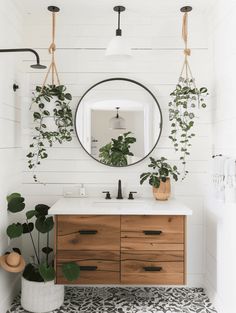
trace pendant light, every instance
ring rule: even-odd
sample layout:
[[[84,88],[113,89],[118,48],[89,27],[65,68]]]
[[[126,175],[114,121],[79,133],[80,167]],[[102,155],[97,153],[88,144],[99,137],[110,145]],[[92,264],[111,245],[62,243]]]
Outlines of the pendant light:
[[[115,6],[113,10],[116,12],[118,12],[118,27],[116,31],[116,35],[110,42],[106,50],[106,56],[113,57],[131,57],[132,55],[131,49],[126,39],[122,35],[122,31],[120,27],[120,14],[125,11],[125,7],[123,6]]]
[[[119,111],[120,107],[116,107],[117,112],[115,117],[111,118],[110,121],[110,129],[126,129],[125,123],[125,119],[123,118],[119,115]]]

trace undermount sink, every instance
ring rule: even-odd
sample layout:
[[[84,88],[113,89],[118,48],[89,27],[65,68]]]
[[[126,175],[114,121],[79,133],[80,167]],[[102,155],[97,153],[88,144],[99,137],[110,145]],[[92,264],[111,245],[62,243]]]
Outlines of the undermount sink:
[[[97,200],[92,203],[97,204],[116,204],[123,205],[132,204],[130,205],[135,204],[140,204],[144,203],[144,200],[140,199],[129,200],[127,199],[123,200],[113,199],[107,199],[109,200],[104,199],[102,200]]]
[[[93,202],[93,206],[99,209],[107,209],[112,210],[110,209],[115,209],[118,211],[136,210],[144,207],[145,206],[145,202],[144,201],[140,199],[128,200],[129,199],[121,200],[113,199],[107,200],[103,199],[105,200],[97,200]]]

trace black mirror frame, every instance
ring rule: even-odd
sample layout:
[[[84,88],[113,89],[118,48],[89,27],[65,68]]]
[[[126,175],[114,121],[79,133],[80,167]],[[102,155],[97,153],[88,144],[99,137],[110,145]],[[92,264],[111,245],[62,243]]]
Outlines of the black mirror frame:
[[[100,81],[97,83],[91,86],[82,96],[77,106],[75,113],[74,122],[75,132],[78,140],[80,144],[86,153],[92,158],[100,164],[102,165],[111,167],[116,168],[122,168],[131,166],[139,163],[148,157],[153,151],[156,147],[160,139],[162,133],[163,123],[163,118],[161,109],[159,104],[153,92],[144,85],[139,82],[132,79],[119,77],[117,78],[110,78]],[[160,113],[160,120],[161,118],[160,125],[160,131],[159,135],[155,144],[149,153],[141,159],[131,164],[129,164],[125,166],[117,166],[105,164],[101,162],[90,154],[84,147],[81,141],[80,142],[78,131],[77,133],[76,122],[77,112],[81,103],[84,98],[92,89],[101,84],[111,81],[115,81],[116,80],[121,81],[125,81],[133,83],[141,87],[147,91],[152,97],[155,101]]]

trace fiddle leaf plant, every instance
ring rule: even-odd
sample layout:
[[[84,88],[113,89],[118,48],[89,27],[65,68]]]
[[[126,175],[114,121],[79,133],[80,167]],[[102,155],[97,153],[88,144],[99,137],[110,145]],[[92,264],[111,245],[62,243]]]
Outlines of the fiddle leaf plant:
[[[7,227],[6,232],[7,236],[11,239],[19,238],[23,235],[28,234],[31,241],[34,254],[33,262],[27,264],[24,270],[23,275],[24,278],[30,281],[44,282],[53,280],[56,275],[54,267],[53,260],[51,256],[53,251],[49,244],[50,233],[54,227],[53,217],[48,215],[49,206],[42,204],[37,204],[33,210],[30,210],[25,213],[25,220],[22,224],[22,217],[19,217],[19,222],[12,223]],[[7,195],[8,209],[11,213],[15,214],[22,211],[22,205],[23,203],[25,208],[24,198],[18,193],[14,193],[8,196]],[[78,264],[73,262],[63,264],[62,269],[64,276],[68,281],[72,281],[78,279],[80,271],[80,268]],[[41,247],[43,239],[44,235],[46,238],[46,246]],[[34,234],[36,231],[36,237]]]
[[[47,147],[52,147],[55,143],[63,144],[64,142],[68,142],[72,140],[73,124],[72,110],[71,109],[69,103],[72,99],[71,94],[66,91],[66,87],[63,85],[48,85],[43,87],[37,86],[32,99],[32,107],[34,107],[33,117],[35,125],[33,136],[33,141],[30,145],[30,150],[27,156],[29,169],[34,170],[39,164],[40,166],[42,160],[48,157]],[[47,125],[49,120],[53,122],[49,125],[53,127]],[[37,178],[35,174],[34,177],[35,182],[37,182]]]
[[[121,135],[116,139],[112,138],[110,143],[107,144],[99,149],[100,155],[99,153],[100,162],[101,162],[107,165],[114,166],[124,166],[128,165],[128,156],[133,156],[133,154],[130,150],[131,144],[135,143],[137,138],[130,136],[131,132],[128,132]]]
[[[159,158],[161,159],[156,159],[152,157],[150,157],[150,161],[151,161],[148,167],[152,168],[152,172],[146,172],[141,174],[140,177],[140,183],[141,185],[148,179],[149,184],[155,188],[159,188],[161,183],[162,182],[166,182],[168,177],[169,179],[171,175],[176,182],[180,173],[179,173],[176,165],[172,166],[166,162],[168,160],[164,157]]]
[[[206,108],[206,104],[205,100],[207,95],[208,95],[208,91],[206,87],[196,88],[195,83],[193,77],[192,79],[180,77],[179,81],[174,90],[171,94],[172,99],[169,103],[169,119],[171,123],[171,133],[169,137],[173,144],[175,152],[179,152],[180,156],[180,160],[183,166],[183,180],[189,172],[186,169],[186,160],[190,153],[190,149],[192,145],[191,140],[195,135],[194,131],[193,131],[195,123],[196,117],[196,108]]]

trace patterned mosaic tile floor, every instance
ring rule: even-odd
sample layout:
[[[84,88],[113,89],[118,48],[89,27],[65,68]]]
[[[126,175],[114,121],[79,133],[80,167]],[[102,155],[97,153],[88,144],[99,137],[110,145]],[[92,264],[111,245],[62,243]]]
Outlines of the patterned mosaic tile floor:
[[[144,287],[140,288],[102,287],[87,288],[79,287],[67,287],[64,304],[60,309],[53,311],[53,313],[181,313],[217,313],[202,288],[162,288]],[[26,312],[20,305],[20,297],[18,296],[7,313],[21,313]]]

